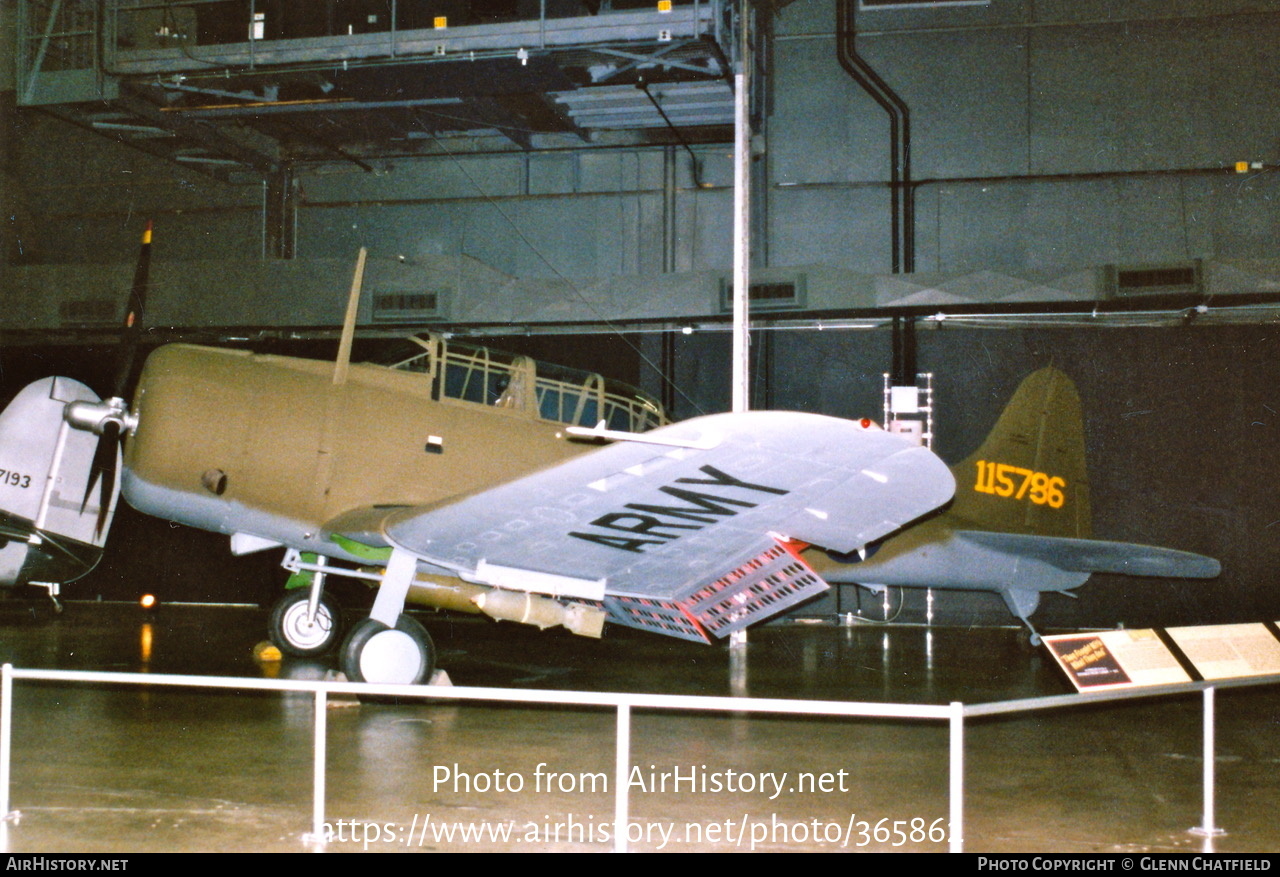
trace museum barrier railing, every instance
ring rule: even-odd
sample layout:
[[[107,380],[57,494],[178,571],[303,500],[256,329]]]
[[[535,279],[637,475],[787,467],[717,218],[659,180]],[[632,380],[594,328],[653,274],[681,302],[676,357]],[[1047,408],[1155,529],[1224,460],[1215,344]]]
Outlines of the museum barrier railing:
[[[312,693],[314,697],[314,766],[312,828],[303,840],[317,844],[325,843],[326,749],[328,696],[337,694],[453,701],[498,702],[616,709],[616,740],[613,850],[627,852],[628,840],[631,715],[633,709],[782,714],[940,721],[949,723],[949,847],[952,852],[963,852],[964,732],[966,719],[1201,692],[1203,701],[1203,804],[1201,825],[1191,831],[1204,837],[1223,833],[1214,824],[1215,689],[1279,683],[1280,675],[1221,680],[1102,692],[1073,694],[969,705],[954,701],[945,706],[736,697],[526,690],[468,687],[377,685],[354,683],[84,671],[21,669],[6,663],[0,667],[0,818],[11,819],[10,794],[14,682],[20,680],[117,685],[157,686]]]

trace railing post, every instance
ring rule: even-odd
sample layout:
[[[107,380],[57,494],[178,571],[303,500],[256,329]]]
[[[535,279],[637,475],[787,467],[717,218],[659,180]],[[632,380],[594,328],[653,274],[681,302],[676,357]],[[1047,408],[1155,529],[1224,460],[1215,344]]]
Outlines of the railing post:
[[[326,766],[327,760],[327,694],[325,690],[319,688],[315,693],[314,712],[314,769],[312,830],[309,840],[313,843],[321,844],[326,843],[328,838],[325,829]]]
[[[1206,835],[1211,835],[1215,828],[1215,821],[1216,743],[1215,687],[1209,686],[1203,691],[1203,800],[1202,829]]]
[[[1215,743],[1215,687],[1209,686],[1203,690],[1203,748],[1202,752],[1203,770],[1202,776],[1203,790],[1202,822],[1200,827],[1191,829],[1191,833],[1206,837],[1219,836],[1225,834],[1224,830],[1215,826],[1215,786],[1216,782]]]
[[[0,669],[0,820],[7,819],[10,813],[10,776],[12,724],[12,694],[13,666],[6,662]]]
[[[629,819],[629,789],[628,785],[630,737],[630,703],[620,702],[617,706],[617,726],[615,772],[614,852],[628,852],[627,826]]]
[[[950,734],[949,841],[951,853],[963,852],[964,751],[964,705],[960,702],[950,702],[951,713],[949,722]]]

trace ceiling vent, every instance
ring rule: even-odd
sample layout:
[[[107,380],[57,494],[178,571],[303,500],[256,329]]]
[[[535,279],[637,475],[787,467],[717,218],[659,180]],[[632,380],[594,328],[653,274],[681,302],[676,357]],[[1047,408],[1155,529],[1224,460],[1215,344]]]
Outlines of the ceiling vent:
[[[753,311],[771,311],[802,310],[805,305],[805,279],[803,274],[796,278],[788,280],[776,280],[753,282],[749,288],[749,309]],[[721,282],[719,294],[719,313],[733,313],[733,287],[731,279],[725,278]]]
[[[1203,293],[1203,279],[1202,264],[1200,260],[1189,260],[1182,262],[1108,266],[1107,288],[1111,296],[1119,298],[1139,296],[1198,295]]]
[[[373,296],[373,321],[380,323],[411,323],[439,321],[446,319],[447,292],[441,291],[414,290],[410,291],[376,292]]]

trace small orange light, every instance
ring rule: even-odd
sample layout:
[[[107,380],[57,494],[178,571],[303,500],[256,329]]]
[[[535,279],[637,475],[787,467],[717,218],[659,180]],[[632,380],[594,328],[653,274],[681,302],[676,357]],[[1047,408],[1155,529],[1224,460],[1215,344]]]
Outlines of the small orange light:
[[[870,428],[872,421],[868,418],[863,418],[860,422],[861,426],[865,429]]]
[[[155,609],[158,605],[158,600],[153,594],[145,594],[140,599],[139,604],[143,609],[148,610]]]

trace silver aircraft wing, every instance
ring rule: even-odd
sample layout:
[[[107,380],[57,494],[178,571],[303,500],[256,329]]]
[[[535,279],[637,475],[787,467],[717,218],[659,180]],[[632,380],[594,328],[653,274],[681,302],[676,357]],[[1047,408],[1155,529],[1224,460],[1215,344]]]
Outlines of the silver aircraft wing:
[[[382,525],[387,542],[470,580],[496,586],[606,603],[613,621],[703,640],[707,631],[723,635],[800,602],[828,586],[797,557],[794,543],[814,544],[837,551],[851,551],[883,537],[950,500],[955,482],[946,465],[931,451],[869,423],[803,413],[751,412],[705,416],[637,435],[439,508],[396,511]]]

